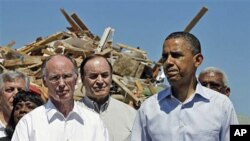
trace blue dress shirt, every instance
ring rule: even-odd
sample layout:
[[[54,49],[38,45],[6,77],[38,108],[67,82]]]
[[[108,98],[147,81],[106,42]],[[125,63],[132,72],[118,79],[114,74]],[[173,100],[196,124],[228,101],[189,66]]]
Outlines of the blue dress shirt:
[[[168,88],[149,98],[144,102],[138,111],[132,131],[131,137],[131,141],[229,141],[229,128],[231,124],[238,124],[237,116],[232,103],[226,96],[202,86],[199,82],[196,87],[195,94],[182,103],[172,95],[171,88]]]

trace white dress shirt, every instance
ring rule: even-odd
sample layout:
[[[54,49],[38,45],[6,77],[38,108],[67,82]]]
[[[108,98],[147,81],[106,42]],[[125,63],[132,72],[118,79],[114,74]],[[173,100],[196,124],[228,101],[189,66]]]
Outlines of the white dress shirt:
[[[46,104],[35,109],[29,113],[24,116],[18,123],[15,131],[12,138],[12,141],[108,141],[108,135],[107,131],[104,127],[99,115],[92,111],[88,109],[81,107],[74,101],[74,107],[73,109],[66,118],[57,110],[50,100]]]
[[[7,136],[5,132],[5,128],[4,124],[0,121],[0,139],[2,137],[6,137]]]

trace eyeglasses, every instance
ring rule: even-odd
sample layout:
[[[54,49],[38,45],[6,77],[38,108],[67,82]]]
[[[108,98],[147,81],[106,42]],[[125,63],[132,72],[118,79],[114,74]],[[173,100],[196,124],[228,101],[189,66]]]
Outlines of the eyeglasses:
[[[52,75],[48,76],[48,80],[52,83],[56,83],[60,82],[61,78],[62,78],[63,81],[66,82],[72,81],[73,79],[74,78],[72,73],[67,73],[69,74],[65,74],[59,75],[60,74]]]

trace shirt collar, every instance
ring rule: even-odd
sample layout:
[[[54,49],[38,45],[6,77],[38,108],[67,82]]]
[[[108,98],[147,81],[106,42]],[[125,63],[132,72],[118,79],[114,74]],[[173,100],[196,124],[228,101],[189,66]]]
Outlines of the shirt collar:
[[[101,112],[105,112],[103,111],[107,110],[107,108],[109,104],[110,100],[110,95],[107,101],[100,106],[100,107],[99,109],[98,103],[90,99],[89,97],[85,96],[82,101],[87,107],[92,109],[99,113]]]
[[[49,122],[53,122],[55,120],[76,120],[82,124],[85,122],[83,122],[84,120],[82,116],[80,116],[81,111],[80,111],[79,107],[76,106],[76,102],[74,100],[74,105],[73,110],[69,113],[67,117],[65,118],[63,114],[59,111],[57,109],[51,101],[52,100],[47,100],[49,101],[45,104],[45,108],[47,115],[46,113]]]
[[[194,96],[199,95],[204,98],[208,100],[209,98],[210,100],[210,96],[209,94],[205,92],[204,88],[205,87],[201,85],[200,82],[198,82],[196,87],[195,94]],[[158,100],[160,101],[166,98],[173,98],[173,96],[172,92],[171,87],[167,87],[167,88],[158,93]]]
[[[208,100],[210,99],[211,95],[205,92],[204,87],[204,85],[203,87],[199,81],[198,84],[197,83],[195,94],[197,94]]]
[[[0,128],[5,128],[5,126],[0,119]]]
[[[172,94],[171,87],[168,87],[158,93],[157,97],[158,96],[157,100],[158,99],[160,101],[168,97],[171,97]]]

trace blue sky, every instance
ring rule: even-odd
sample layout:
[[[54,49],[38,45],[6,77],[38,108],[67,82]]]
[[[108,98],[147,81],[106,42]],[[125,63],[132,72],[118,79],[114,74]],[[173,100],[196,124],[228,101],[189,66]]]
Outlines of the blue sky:
[[[249,57],[250,49],[250,1],[244,0],[164,0],[70,0],[0,0],[0,45],[6,45],[13,40],[16,41],[14,48],[18,48],[24,45],[32,42],[39,36],[45,37],[54,33],[64,31],[69,25],[61,13],[59,8],[64,8],[69,14],[76,13],[88,27],[93,34],[101,36],[105,28],[109,26],[116,30],[113,37],[114,43],[123,43],[135,47],[139,46],[144,50],[148,52],[148,57],[155,62],[160,59],[163,41],[168,34],[174,31],[182,31],[203,6],[207,6],[209,10],[191,31],[195,35],[199,38],[202,46],[202,52],[204,56],[204,61],[198,70],[197,74],[204,68],[208,66],[213,66],[221,68],[227,73],[231,90],[230,97],[238,114],[250,115],[250,77],[249,73],[250,67],[250,61]]]

